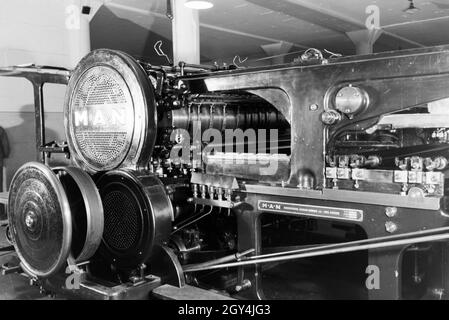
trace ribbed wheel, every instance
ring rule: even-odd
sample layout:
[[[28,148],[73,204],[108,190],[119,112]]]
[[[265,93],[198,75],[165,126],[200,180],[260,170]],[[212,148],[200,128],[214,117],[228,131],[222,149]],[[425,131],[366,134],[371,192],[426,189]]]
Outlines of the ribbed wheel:
[[[32,275],[38,277],[47,277],[59,271],[69,255],[72,238],[72,223],[69,203],[64,188],[52,170],[43,164],[31,162],[24,165],[18,170],[12,180],[10,188],[8,209],[9,223],[15,248],[25,270]]]
[[[173,215],[171,203],[160,180],[151,175],[127,171],[112,171],[105,174],[98,180],[97,184],[103,204],[104,212],[104,227],[103,240],[99,252],[107,261],[118,268],[127,269],[136,267],[140,264],[147,262],[153,253],[155,247],[168,239],[171,231]]]

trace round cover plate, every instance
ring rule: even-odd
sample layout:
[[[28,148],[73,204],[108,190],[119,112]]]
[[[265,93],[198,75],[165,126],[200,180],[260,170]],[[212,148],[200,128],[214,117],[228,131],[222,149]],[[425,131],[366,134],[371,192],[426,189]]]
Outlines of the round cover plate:
[[[76,164],[83,169],[91,173],[107,171],[119,168],[127,168],[134,169],[145,164],[149,161],[155,141],[157,122],[156,104],[153,89],[146,73],[136,60],[123,52],[104,49],[91,51],[78,65],[71,76],[66,94],[64,115],[66,134],[70,151]]]
[[[47,277],[59,271],[63,264],[65,264],[70,251],[72,236],[72,226],[70,209],[66,194],[60,182],[51,169],[40,163],[31,162],[24,165],[17,171],[12,180],[10,188],[8,208],[9,224],[16,251],[26,272],[37,277]]]

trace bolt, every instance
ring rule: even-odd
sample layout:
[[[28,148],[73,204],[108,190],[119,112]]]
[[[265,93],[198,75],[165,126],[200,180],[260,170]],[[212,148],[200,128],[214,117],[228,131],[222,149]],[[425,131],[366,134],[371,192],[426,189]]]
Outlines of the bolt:
[[[321,116],[321,120],[324,124],[328,125],[332,125],[336,123],[341,120],[341,115],[337,112],[333,110],[331,110],[324,112]]]
[[[422,281],[422,277],[418,275],[415,275],[412,277],[414,282],[417,284],[421,283]]]
[[[30,211],[26,214],[25,219],[25,224],[29,229],[33,229],[37,222],[36,219],[37,221],[36,214],[32,211]]]
[[[38,284],[38,279],[36,278],[30,278],[29,281],[30,286],[37,286]]]
[[[440,288],[436,288],[432,290],[432,293],[436,296],[441,300],[444,294],[444,289]]]
[[[130,281],[134,284],[136,284],[142,280],[142,279],[136,276],[132,276],[131,278],[130,276]]]
[[[388,233],[392,233],[396,232],[398,228],[397,224],[391,221],[387,221],[385,224],[385,228]]]
[[[246,279],[244,280],[243,280],[241,284],[236,286],[235,289],[236,292],[240,292],[246,289],[249,289],[252,285],[250,281]]]
[[[385,213],[387,217],[391,218],[396,216],[397,214],[397,208],[395,207],[388,207],[385,209]]]
[[[309,110],[312,111],[316,111],[320,108],[319,107],[317,104],[313,104],[309,106]]]

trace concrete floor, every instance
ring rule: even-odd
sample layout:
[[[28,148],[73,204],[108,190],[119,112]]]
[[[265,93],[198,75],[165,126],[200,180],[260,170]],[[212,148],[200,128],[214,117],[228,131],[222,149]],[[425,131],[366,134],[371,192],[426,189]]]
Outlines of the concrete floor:
[[[39,292],[39,288],[34,286],[30,286],[27,278],[18,274],[12,274],[4,276],[0,275],[0,300],[46,300],[50,298],[44,296]],[[0,266],[14,259],[17,259],[14,254],[5,254],[4,252],[0,252]],[[10,246],[6,239],[4,227],[0,227],[0,248]]]

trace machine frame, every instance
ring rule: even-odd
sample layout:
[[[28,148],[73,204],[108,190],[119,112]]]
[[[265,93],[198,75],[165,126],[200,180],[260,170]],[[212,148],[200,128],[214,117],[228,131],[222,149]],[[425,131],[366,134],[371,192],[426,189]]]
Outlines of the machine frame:
[[[192,198],[196,204],[232,208],[237,216],[238,252],[254,251],[254,256],[262,255],[262,239],[261,216],[269,214],[312,217],[329,221],[340,220],[326,215],[307,214],[301,211],[304,207],[311,206],[324,210],[332,208],[361,213],[363,218],[350,218],[342,219],[359,226],[364,230],[368,239],[373,239],[449,227],[448,196],[436,197],[412,198],[404,195],[331,188],[326,184],[326,145],[331,138],[352,124],[354,120],[360,121],[359,129],[364,130],[375,124],[384,115],[449,97],[449,46],[438,47],[333,59],[332,61],[276,66],[250,69],[183,75],[178,78],[194,93],[233,91],[245,91],[259,96],[272,103],[291,125],[292,138],[291,143],[290,175],[286,181],[280,181],[274,186],[244,182],[239,187],[242,195],[241,203],[223,203]],[[21,68],[16,67],[0,70],[2,76],[24,77],[33,83],[35,102],[36,124],[36,145],[39,155],[39,160],[45,163],[45,158],[52,153],[68,153],[67,146],[46,145],[42,87],[44,83],[67,83],[71,73],[66,70]],[[405,250],[410,248],[410,244],[368,250],[368,265],[376,266],[381,270],[380,287],[368,291],[368,299],[398,299],[402,297],[401,261]],[[376,107],[367,106],[361,120],[356,113],[334,124],[324,124],[321,115],[331,109],[331,99],[338,90],[347,86],[367,88],[371,101],[375,101]],[[440,253],[438,263],[434,263],[430,281],[431,293],[436,298],[446,298],[449,287],[448,235],[434,242]],[[238,281],[246,290],[236,293],[235,297],[264,299],[261,264],[237,265],[238,269]],[[314,177],[314,188],[308,189],[301,186],[301,176],[306,171]],[[281,209],[284,204],[294,207],[298,206],[299,213]],[[263,206],[270,203],[274,206]]]

